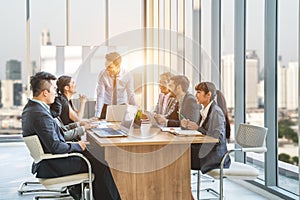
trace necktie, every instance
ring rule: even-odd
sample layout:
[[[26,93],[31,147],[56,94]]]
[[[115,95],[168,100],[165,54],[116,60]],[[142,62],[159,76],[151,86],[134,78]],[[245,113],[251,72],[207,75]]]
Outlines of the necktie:
[[[112,104],[115,105],[117,104],[117,76],[114,76],[113,85],[113,99]]]

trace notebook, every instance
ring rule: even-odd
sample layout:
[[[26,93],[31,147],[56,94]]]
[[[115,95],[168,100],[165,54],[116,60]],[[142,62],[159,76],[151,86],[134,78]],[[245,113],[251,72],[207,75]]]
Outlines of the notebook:
[[[106,117],[106,121],[109,122],[121,122],[123,119],[123,117],[127,109],[127,107],[130,105],[109,105],[107,106]]]
[[[128,136],[133,126],[134,119],[137,112],[137,107],[135,106],[127,105],[127,107],[123,116],[122,122],[121,123],[119,129],[116,130],[112,128],[93,128],[91,129],[97,136],[102,137],[121,137]]]
[[[182,129],[179,127],[165,127],[161,128],[161,131],[165,132],[169,132],[175,135],[180,136],[199,136],[203,135],[202,133],[196,130],[186,130]]]

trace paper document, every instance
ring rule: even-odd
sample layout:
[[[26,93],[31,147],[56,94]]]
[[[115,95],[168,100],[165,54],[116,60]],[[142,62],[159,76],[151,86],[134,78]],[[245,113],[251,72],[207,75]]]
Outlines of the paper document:
[[[175,135],[182,136],[198,136],[202,135],[202,133],[196,130],[184,130],[179,127],[164,127],[160,129],[162,130],[161,131],[165,132],[169,132]]]

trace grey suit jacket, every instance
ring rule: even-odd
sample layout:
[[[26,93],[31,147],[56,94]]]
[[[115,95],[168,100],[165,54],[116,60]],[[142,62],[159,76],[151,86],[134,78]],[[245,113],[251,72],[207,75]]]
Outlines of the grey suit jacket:
[[[65,140],[68,141],[76,141],[80,140],[82,135],[84,135],[85,131],[84,127],[80,126],[80,123],[78,122],[71,123],[67,125],[64,125],[60,118],[61,117],[56,117],[55,120],[59,126],[63,131]]]
[[[200,111],[200,106],[197,102],[195,97],[191,93],[187,92],[184,97],[180,108],[179,109],[180,113],[187,119],[194,122],[199,123]],[[184,119],[180,116],[179,115],[179,120],[168,120],[167,126],[170,127],[179,127],[180,125],[180,120]]]
[[[201,127],[197,130],[206,135],[219,139],[219,142],[215,144],[192,144],[192,169],[200,169],[204,174],[212,169],[219,168],[221,160],[223,156],[227,151],[226,138],[226,124],[225,117],[220,107],[214,101],[209,110],[208,115]],[[227,168],[230,166],[230,159],[228,156],[224,164],[224,167]],[[200,119],[201,122],[201,116]]]
[[[38,135],[45,153],[60,154],[75,152],[82,152],[80,145],[76,143],[66,143],[64,137],[63,132],[57,124],[48,110],[40,104],[34,101],[29,100],[25,106],[23,110],[22,117],[22,131],[23,137],[34,135]],[[32,169],[32,173],[37,173],[37,177],[42,178],[54,177],[72,174],[77,173],[82,166],[83,162],[80,158],[74,157],[70,157],[66,158],[51,160],[44,160],[38,163],[33,163]]]

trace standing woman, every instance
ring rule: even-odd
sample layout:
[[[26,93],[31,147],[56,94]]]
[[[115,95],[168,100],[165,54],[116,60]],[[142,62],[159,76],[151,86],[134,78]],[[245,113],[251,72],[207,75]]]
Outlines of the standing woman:
[[[85,104],[87,100],[86,96],[79,94],[79,109],[77,110],[74,106],[72,102],[71,98],[76,92],[76,85],[74,80],[69,76],[64,75],[59,77],[56,83],[57,84],[57,88],[58,98],[62,106],[62,111],[60,115],[60,117],[65,126],[71,123],[80,121],[82,119],[85,106]]]
[[[226,139],[230,137],[230,126],[227,111],[225,99],[222,93],[218,90],[216,88],[214,84],[210,82],[202,82],[195,86],[195,87],[198,104],[202,104],[202,108],[200,112],[200,124],[184,119],[180,122],[182,126],[192,130],[197,130],[206,135],[219,139],[219,142],[215,144],[193,144],[191,148],[192,154],[191,163],[192,169],[200,169],[203,174],[211,170],[219,168],[221,160],[225,153],[227,152]],[[227,157],[224,163],[224,168],[228,168],[231,162],[229,157]],[[217,97],[217,102],[215,101],[215,97]]]

